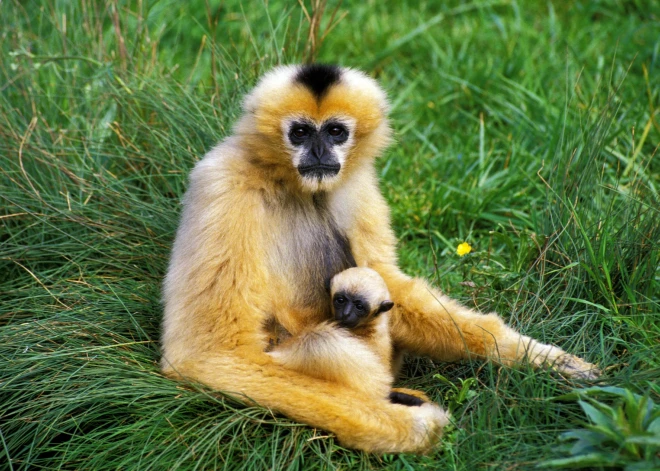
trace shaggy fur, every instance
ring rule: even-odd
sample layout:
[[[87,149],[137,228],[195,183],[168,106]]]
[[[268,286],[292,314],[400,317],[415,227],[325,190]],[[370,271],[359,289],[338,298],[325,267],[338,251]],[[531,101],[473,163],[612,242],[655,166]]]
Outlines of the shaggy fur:
[[[390,141],[387,97],[374,80],[352,69],[339,69],[338,75],[313,82],[302,66],[279,67],[266,75],[244,101],[244,112],[232,135],[209,152],[193,169],[164,287],[164,314],[162,344],[162,369],[169,376],[195,380],[217,389],[242,394],[247,402],[257,402],[299,421],[333,432],[344,445],[372,452],[424,452],[434,445],[447,421],[445,413],[433,403],[414,408],[391,403],[385,398],[366,396],[354,388],[292,370],[277,363],[267,351],[272,334],[263,326],[276,325],[295,336],[329,318],[330,300],[325,286],[333,275],[353,265],[375,269],[385,281],[395,306],[390,313],[390,333],[397,348],[443,361],[485,357],[506,365],[526,360],[535,365],[551,365],[567,375],[593,377],[596,367],[553,346],[542,344],[511,329],[495,314],[479,314],[451,300],[422,280],[408,277],[398,267],[388,208],[379,190],[373,162]],[[333,118],[348,125],[350,138],[336,150],[342,166],[337,175],[315,179],[302,177],[293,164],[294,154],[284,132],[284,123],[299,119],[318,124]],[[311,90],[305,83],[323,84]]]

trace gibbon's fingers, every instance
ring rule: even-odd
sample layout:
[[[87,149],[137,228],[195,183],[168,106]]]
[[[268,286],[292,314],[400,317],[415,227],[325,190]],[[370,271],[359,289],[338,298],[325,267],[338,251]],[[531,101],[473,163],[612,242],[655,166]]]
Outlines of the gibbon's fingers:
[[[432,402],[430,398],[426,394],[421,391],[416,390],[407,388],[392,388],[391,392],[403,394],[415,397],[425,402]]]
[[[426,355],[442,361],[455,361],[472,358],[488,358],[505,365],[513,365],[526,360],[535,366],[548,366],[567,376],[579,379],[596,379],[600,373],[596,366],[568,353],[557,347],[541,343],[529,337],[520,334],[505,324],[497,314],[482,314],[471,310],[435,290],[422,280],[409,277],[394,266],[381,264],[372,266],[385,280],[395,305],[390,316],[391,335],[394,343],[415,354]]]
[[[389,395],[390,402],[394,404],[399,404],[404,405],[410,407],[417,407],[421,406],[425,404],[425,402],[415,396],[410,395],[396,391],[391,391]]]
[[[444,426],[448,424],[448,416],[446,412],[433,404],[425,404],[421,407],[408,407],[391,403],[385,398],[367,397],[348,387],[303,375],[275,364],[266,354],[254,359],[250,359],[224,352],[200,356],[177,365],[175,373],[171,369],[168,375],[191,379],[228,393],[239,394],[248,403],[254,403],[271,408],[293,419],[334,433],[344,446],[377,453],[406,452],[424,453],[429,450],[439,441]]]
[[[520,335],[520,343],[525,353],[522,358],[528,361],[535,366],[540,367],[549,367],[566,376],[577,379],[584,380],[595,380],[600,376],[601,372],[597,366],[586,361],[574,355],[568,353],[558,347],[541,343],[527,336]]]

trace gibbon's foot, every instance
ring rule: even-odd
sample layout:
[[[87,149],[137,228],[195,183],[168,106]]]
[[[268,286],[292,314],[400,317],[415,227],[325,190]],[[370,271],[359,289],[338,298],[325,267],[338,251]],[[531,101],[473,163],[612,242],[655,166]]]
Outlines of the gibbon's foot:
[[[597,366],[571,354],[566,353],[559,357],[552,367],[563,374],[572,378],[582,380],[597,380],[601,374],[600,370]]]
[[[410,410],[415,418],[413,429],[418,441],[419,445],[415,452],[424,454],[432,450],[435,445],[441,441],[443,430],[450,422],[450,415],[443,409],[433,403],[426,402],[419,406],[415,407],[404,405],[400,407],[405,407]]]
[[[572,378],[582,380],[594,380],[598,378],[601,373],[597,366],[586,361],[574,355],[567,353],[559,347],[543,344],[525,336],[521,337],[526,348],[528,358],[531,364],[538,367],[549,367],[563,375]]]

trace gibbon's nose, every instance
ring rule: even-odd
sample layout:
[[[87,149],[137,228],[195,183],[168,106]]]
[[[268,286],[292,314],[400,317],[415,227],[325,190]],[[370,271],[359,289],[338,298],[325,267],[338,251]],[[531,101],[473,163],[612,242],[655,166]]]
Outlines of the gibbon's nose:
[[[352,303],[348,302],[344,307],[342,313],[342,317],[343,319],[347,319],[353,316],[354,316]]]
[[[316,159],[316,163],[320,164],[324,164],[324,159],[326,152],[326,148],[324,143],[320,136],[316,136],[311,146],[310,151],[311,156]]]
[[[359,319],[350,305],[346,305],[338,317],[338,321],[343,325],[347,327],[354,327],[359,321]]]

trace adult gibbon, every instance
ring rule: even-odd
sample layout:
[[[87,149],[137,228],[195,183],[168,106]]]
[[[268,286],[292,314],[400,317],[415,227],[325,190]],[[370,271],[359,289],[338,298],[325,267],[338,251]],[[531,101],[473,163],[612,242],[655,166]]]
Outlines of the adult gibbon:
[[[394,349],[445,361],[485,357],[508,366],[526,360],[537,366],[548,365],[567,375],[588,379],[597,375],[596,367],[556,347],[540,343],[511,329],[495,314],[482,314],[461,306],[421,280],[404,275],[397,266],[395,237],[390,224],[388,207],[379,191],[374,160],[390,142],[387,97],[374,80],[356,70],[323,65],[278,67],[264,76],[244,101],[244,111],[233,134],[209,152],[193,169],[164,287],[164,316],[162,342],[162,369],[169,376],[194,380],[223,391],[232,392],[302,422],[334,433],[345,446],[373,452],[425,452],[438,440],[446,420],[428,408],[393,404],[389,399],[363,395],[360,390],[295,371],[278,364],[268,352],[273,326],[295,336],[331,317],[327,282],[337,273],[354,266],[373,268],[385,281],[395,307],[390,311],[390,333]]]

